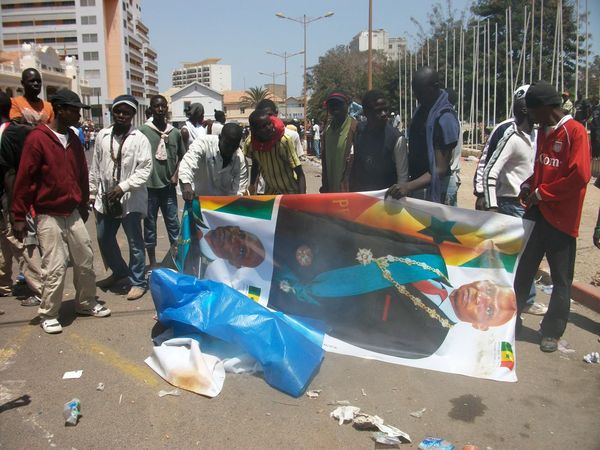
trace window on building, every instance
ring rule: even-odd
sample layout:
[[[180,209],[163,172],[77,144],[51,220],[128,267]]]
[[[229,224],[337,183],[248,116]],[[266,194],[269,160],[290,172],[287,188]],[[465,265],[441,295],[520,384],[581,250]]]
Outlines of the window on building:
[[[93,87],[92,90],[92,96],[96,97],[100,97],[102,95],[101,92],[101,88],[99,87]]]
[[[245,114],[245,107],[240,107],[240,112],[241,114]]]
[[[184,113],[188,113],[187,112],[189,109],[191,105],[191,101],[184,101]]]
[[[95,61],[99,60],[99,52],[95,51],[91,52],[83,52],[83,60],[86,61]]]
[[[81,16],[81,24],[84,25],[93,25],[97,23],[97,19],[96,16],[92,16],[94,15],[90,16]]]
[[[98,35],[95,33],[86,33],[82,34],[82,42],[85,43],[94,43],[98,42]]]
[[[127,54],[125,54],[125,61],[128,62],[129,62],[129,55]]]
[[[80,6],[84,7],[87,6],[95,6],[95,0],[80,0]]]
[[[94,69],[90,69],[92,70],[84,70],[84,77],[86,80],[99,79],[100,77],[100,70]]]

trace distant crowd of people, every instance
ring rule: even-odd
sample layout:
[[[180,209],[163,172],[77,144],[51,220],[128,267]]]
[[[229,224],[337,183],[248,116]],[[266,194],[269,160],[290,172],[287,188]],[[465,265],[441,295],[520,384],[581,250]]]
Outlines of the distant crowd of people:
[[[112,311],[95,300],[96,287],[128,286],[127,300],[141,299],[147,289],[147,270],[160,265],[156,253],[158,211],[162,213],[171,249],[167,257],[175,254],[180,227],[177,198],[178,184],[185,202],[201,195],[236,196],[260,194],[306,194],[306,180],[302,164],[308,151],[322,160],[321,193],[386,190],[386,196],[397,200],[406,197],[456,206],[459,187],[462,133],[456,110],[456,93],[441,86],[437,71],[423,66],[413,74],[412,89],[419,103],[406,132],[401,132],[399,118],[390,115],[386,95],[377,89],[366,92],[361,100],[364,120],[358,121],[348,113],[352,98],[336,89],[326,97],[327,123],[312,122],[308,131],[299,124],[282,122],[275,102],[267,99],[259,102],[249,117],[249,134],[237,123],[227,123],[224,112],[215,110],[214,120],[207,121],[202,103],[190,104],[185,124],[178,128],[169,123],[167,98],[159,95],[152,96],[143,127],[132,126],[140,105],[132,95],[117,96],[112,103],[112,125],[97,131],[92,124],[81,124],[80,109],[87,108],[76,93],[61,89],[47,102],[39,98],[42,80],[37,69],[27,69],[22,73],[23,96],[11,99],[0,92],[0,167],[3,184],[0,230],[0,295],[12,294],[12,261],[14,257],[32,294],[22,305],[38,305],[42,328],[49,333],[60,333],[59,313],[68,263],[73,265],[78,314],[107,317]],[[584,118],[577,119],[578,106],[572,106],[548,83],[542,81],[519,87],[514,94],[513,116],[493,129],[481,156],[474,181],[475,208],[530,219],[536,224],[517,268],[514,287],[518,304],[518,331],[522,312],[543,315],[541,349],[554,352],[568,320],[570,293],[575,260],[575,244],[590,171],[590,141],[583,123],[590,127],[592,148],[597,144],[600,113],[597,97],[591,101]],[[554,287],[548,307],[535,302],[534,277],[542,257],[547,256]],[[96,284],[91,241],[85,225],[91,208],[94,214],[101,258],[112,275]],[[116,236],[122,225],[128,243],[129,263],[124,260]],[[308,149],[303,145],[301,135],[310,135]],[[92,150],[89,170],[85,150]],[[600,213],[596,232],[600,234]],[[576,110],[574,119],[568,109]]]

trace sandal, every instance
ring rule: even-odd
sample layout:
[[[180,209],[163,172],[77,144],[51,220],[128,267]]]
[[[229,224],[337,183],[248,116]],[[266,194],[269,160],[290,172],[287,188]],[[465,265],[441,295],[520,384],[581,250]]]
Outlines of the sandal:
[[[58,320],[56,319],[46,319],[41,322],[41,326],[46,333],[51,334],[57,334],[62,332],[62,327]]]

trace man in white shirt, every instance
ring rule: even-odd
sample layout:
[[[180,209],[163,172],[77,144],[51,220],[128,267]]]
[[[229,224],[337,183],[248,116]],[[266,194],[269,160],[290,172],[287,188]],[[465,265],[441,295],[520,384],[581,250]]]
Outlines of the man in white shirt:
[[[533,174],[533,166],[535,154],[534,148],[535,136],[532,123],[529,119],[525,102],[525,95],[530,85],[525,85],[518,89],[515,98],[513,112],[515,120],[505,132],[502,138],[485,166],[482,179],[486,210],[490,210],[517,217],[523,217],[525,210],[518,199],[521,184]]]
[[[497,144],[484,167],[482,178],[484,209],[516,217],[522,218],[525,213],[525,209],[518,198],[522,183],[532,175],[535,156],[534,144],[536,140],[535,132],[526,107],[525,98],[529,85],[524,85],[517,89],[514,95],[513,115],[514,119]],[[532,283],[524,312],[535,315],[545,315],[548,306],[535,301],[536,292],[535,283]]]
[[[214,114],[215,120],[209,125],[207,130],[207,134],[216,135],[220,135],[222,131],[223,127],[226,122],[226,116],[224,111],[214,109]]]
[[[244,156],[239,147],[242,135],[242,129],[238,124],[228,123],[223,126],[222,133],[218,136],[211,135],[201,136],[192,143],[183,158],[179,167],[179,176],[184,200],[190,201],[195,197],[200,195],[227,196],[242,195],[247,192],[249,180],[248,173]]]
[[[207,129],[203,126],[204,118],[204,106],[200,103],[192,103],[187,112],[188,119],[181,128],[181,134],[187,149],[195,139],[199,136],[207,134]]]
[[[316,158],[320,158],[320,127],[318,123],[314,123],[313,128],[312,126],[313,134],[313,148]]]
[[[90,176],[90,200],[96,212],[97,230],[99,245],[104,262],[112,271],[111,276],[97,284],[101,287],[107,288],[122,281],[127,277],[131,287],[127,296],[127,300],[135,300],[144,295],[147,285],[144,272],[145,266],[145,249],[142,228],[142,219],[147,215],[148,197],[146,184],[152,170],[151,144],[145,135],[134,128],[132,122],[137,111],[138,103],[132,95],[122,95],[115,98],[112,107],[114,125],[100,131],[97,136]],[[124,261],[115,235],[122,223],[129,245],[129,267]]]

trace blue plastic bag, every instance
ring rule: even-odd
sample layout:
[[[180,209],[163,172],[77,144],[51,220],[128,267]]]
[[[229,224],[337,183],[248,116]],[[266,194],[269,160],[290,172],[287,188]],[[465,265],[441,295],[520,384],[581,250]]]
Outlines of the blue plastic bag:
[[[307,326],[300,327],[281,317],[281,313],[272,312],[239,292],[221,283],[208,280],[202,280],[167,269],[159,269],[152,272],[150,283],[151,294],[161,323],[167,327],[172,327],[175,335],[198,331],[238,345],[251,355],[262,365],[265,379],[270,385],[293,396],[301,396],[318,369],[323,358],[323,352],[321,345],[323,334],[315,330],[303,331]]]

